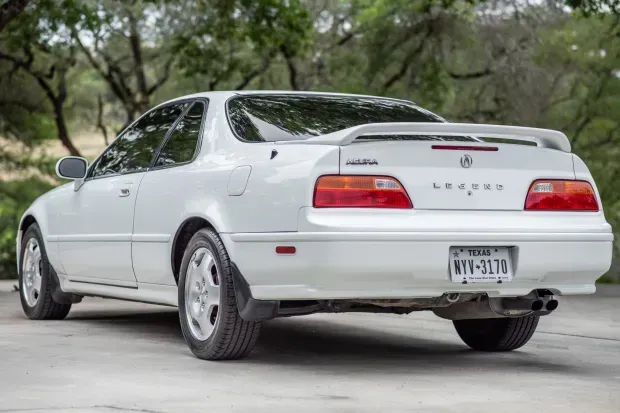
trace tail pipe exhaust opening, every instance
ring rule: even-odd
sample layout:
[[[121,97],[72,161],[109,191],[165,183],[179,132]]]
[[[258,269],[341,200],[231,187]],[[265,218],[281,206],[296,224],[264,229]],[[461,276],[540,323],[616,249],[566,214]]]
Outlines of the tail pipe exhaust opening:
[[[450,303],[454,303],[458,302],[460,298],[460,294],[456,293],[450,293],[446,295],[446,300]]]
[[[534,311],[539,311],[543,309],[544,305],[543,301],[539,299],[540,300],[534,300],[531,305],[531,310]]]
[[[557,309],[559,304],[558,301],[559,300],[552,299],[548,301],[546,305],[546,310],[549,311],[553,311]]]

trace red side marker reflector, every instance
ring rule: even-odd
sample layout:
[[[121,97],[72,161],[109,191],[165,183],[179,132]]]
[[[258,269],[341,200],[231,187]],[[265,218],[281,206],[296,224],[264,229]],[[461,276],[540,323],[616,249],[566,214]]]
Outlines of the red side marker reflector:
[[[482,146],[478,146],[456,145],[432,145],[432,149],[445,150],[456,150],[479,151],[498,151],[498,147]]]
[[[277,246],[275,250],[277,254],[295,254],[296,252],[296,247],[292,246]]]

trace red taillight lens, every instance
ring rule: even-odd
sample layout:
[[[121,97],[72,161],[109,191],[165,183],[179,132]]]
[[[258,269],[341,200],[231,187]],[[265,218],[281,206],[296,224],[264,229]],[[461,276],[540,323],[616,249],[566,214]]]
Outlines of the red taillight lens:
[[[318,208],[339,207],[362,208],[390,208],[411,209],[413,206],[406,192],[400,183],[394,178],[382,176],[351,176],[336,175],[332,176],[323,176],[318,179],[315,187],[313,205]]]
[[[599,209],[595,193],[590,183],[586,181],[554,180],[537,180],[531,184],[525,203],[525,210],[572,211],[598,211]]]

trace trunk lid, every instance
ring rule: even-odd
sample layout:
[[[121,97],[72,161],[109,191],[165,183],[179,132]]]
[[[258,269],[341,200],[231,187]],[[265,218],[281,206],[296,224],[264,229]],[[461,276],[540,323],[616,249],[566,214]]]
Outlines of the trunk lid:
[[[386,175],[398,179],[407,191],[415,209],[452,210],[523,210],[527,193],[532,182],[537,179],[575,179],[572,154],[558,150],[538,147],[514,144],[443,141],[400,141],[355,139],[351,144],[340,147],[340,174]],[[437,146],[493,147],[498,149],[491,151],[432,149]]]

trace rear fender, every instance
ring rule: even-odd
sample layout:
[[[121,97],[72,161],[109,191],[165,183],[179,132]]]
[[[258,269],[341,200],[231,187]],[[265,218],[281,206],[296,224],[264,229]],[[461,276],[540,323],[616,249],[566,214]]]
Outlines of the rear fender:
[[[580,180],[588,181],[594,188],[599,206],[599,209],[602,214],[603,210],[603,204],[598,189],[594,180],[587,166],[584,161],[580,159],[576,154],[572,154],[573,158],[573,168],[574,166],[575,179]]]

